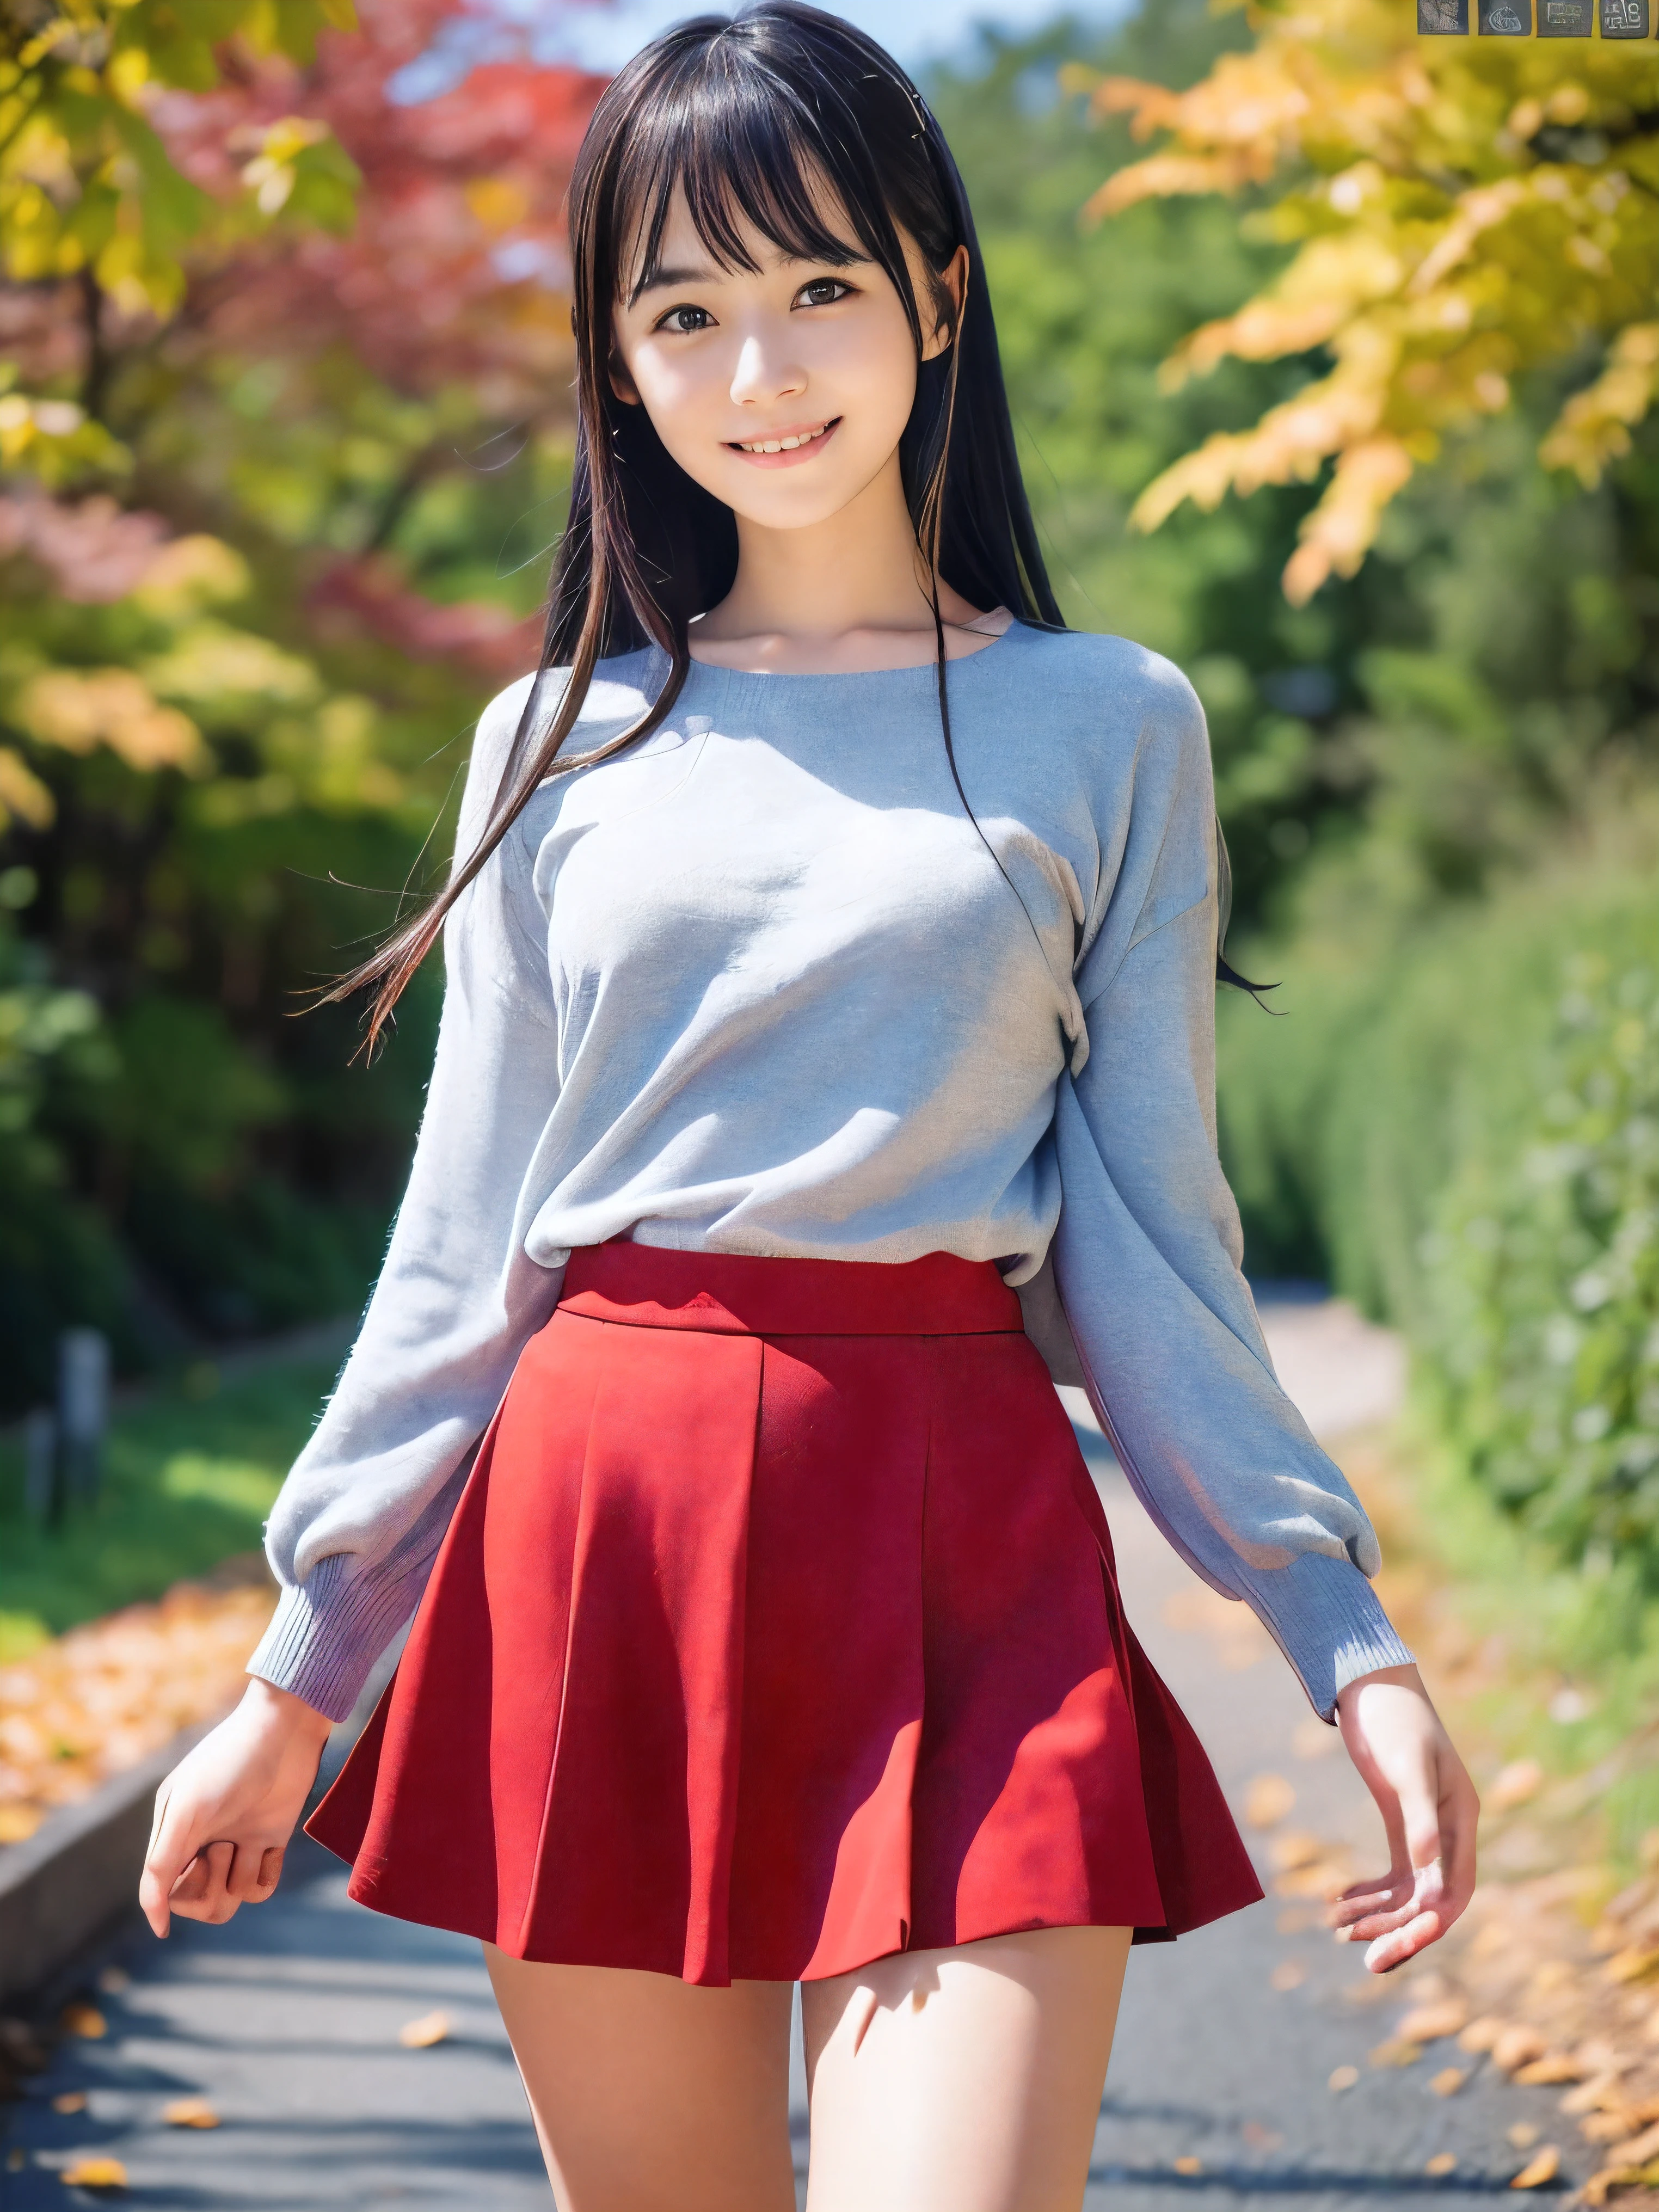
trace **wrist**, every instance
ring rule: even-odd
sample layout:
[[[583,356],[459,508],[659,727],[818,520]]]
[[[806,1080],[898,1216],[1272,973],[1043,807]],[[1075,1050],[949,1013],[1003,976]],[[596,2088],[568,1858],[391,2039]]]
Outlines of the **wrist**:
[[[1427,1693],[1417,1666],[1413,1663],[1375,1669],[1348,1682],[1338,1694],[1336,1710],[1339,1716],[1353,1706],[1367,1686],[1388,1686],[1406,1689],[1426,1699]]]
[[[278,1686],[257,1675],[249,1676],[240,1706],[263,1729],[272,1729],[296,1741],[314,1741],[319,1748],[334,1725],[327,1717],[293,1692]]]

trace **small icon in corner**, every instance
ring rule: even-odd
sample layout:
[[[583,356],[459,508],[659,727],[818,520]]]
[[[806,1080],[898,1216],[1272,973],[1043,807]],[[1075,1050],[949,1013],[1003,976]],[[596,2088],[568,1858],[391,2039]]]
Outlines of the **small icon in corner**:
[[[1650,0],[1601,0],[1600,25],[1602,38],[1614,40],[1648,39],[1650,29]]]
[[[1468,0],[1417,0],[1419,33],[1422,35],[1468,35]]]

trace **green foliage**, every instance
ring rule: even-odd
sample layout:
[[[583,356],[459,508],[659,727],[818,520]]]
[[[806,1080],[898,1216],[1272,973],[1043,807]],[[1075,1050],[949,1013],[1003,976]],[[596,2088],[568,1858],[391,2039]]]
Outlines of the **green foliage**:
[[[1659,899],[1651,838],[1626,826],[1588,855],[1554,863],[1490,897],[1389,929],[1382,909],[1342,916],[1328,902],[1272,955],[1284,976],[1280,1018],[1226,1004],[1220,1019],[1222,1146],[1245,1213],[1250,1265],[1328,1263],[1336,1286],[1407,1332],[1427,1403],[1460,1468],[1556,1559],[1607,1570],[1617,1557],[1641,1583],[1659,1587]]]
[[[344,1347],[339,1346],[289,1356],[222,1381],[213,1366],[198,1364],[112,1423],[101,1492],[94,1505],[72,1511],[59,1528],[42,1531],[21,1517],[21,1455],[14,1445],[0,1449],[0,1656],[122,1605],[155,1598],[179,1578],[204,1572],[228,1556],[258,1549],[265,1516],[288,1467],[308,1433]]]
[[[1210,720],[1218,804],[1234,863],[1239,929],[1290,927],[1306,872],[1347,878],[1357,901],[1426,911],[1480,890],[1562,836],[1609,757],[1659,760],[1659,440],[1651,428],[1594,492],[1539,464],[1536,445],[1583,365],[1519,386],[1516,410],[1460,441],[1455,459],[1419,474],[1386,513],[1376,549],[1352,581],[1331,580],[1303,608],[1286,605],[1278,581],[1318,486],[1270,488],[1202,515],[1183,507],[1149,538],[1129,530],[1128,513],[1151,478],[1213,433],[1240,427],[1308,386],[1322,365],[1318,352],[1265,364],[1232,359],[1171,392],[1159,380],[1161,362],[1195,325],[1237,309],[1281,266],[1286,249],[1259,238],[1249,207],[1209,198],[1149,199],[1091,227],[1078,213],[1094,187],[1143,153],[1121,119],[1097,125],[1061,84],[1066,60],[1180,88],[1203,76],[1218,53],[1249,42],[1245,19],[1189,0],[1160,0],[1087,49],[1070,28],[1017,41],[988,34],[975,64],[932,83],[929,94],[960,158],[978,217],[1027,473],[1052,568],[1070,620],[1133,635],[1176,659],[1195,681]]]
[[[1645,959],[1628,966],[1603,952],[1579,953],[1565,962],[1551,1036],[1527,1095],[1529,1109],[1501,1151],[1487,1146],[1459,1162],[1435,1208],[1435,1226],[1419,1250],[1425,1297],[1424,1338],[1446,1426],[1477,1478],[1563,1557],[1607,1571],[1620,1555],[1640,1561],[1648,1582],[1659,1585],[1659,896],[1638,906]]]

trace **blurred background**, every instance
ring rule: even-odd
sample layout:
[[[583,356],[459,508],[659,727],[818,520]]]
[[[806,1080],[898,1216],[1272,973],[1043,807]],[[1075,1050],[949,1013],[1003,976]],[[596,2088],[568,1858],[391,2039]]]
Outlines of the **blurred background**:
[[[1078,10],[852,8],[921,76],[975,200],[1031,495],[1069,621],[1139,638],[1187,669],[1206,705],[1236,890],[1229,957],[1272,992],[1219,1006],[1221,1146],[1243,1208],[1252,1279],[1339,1297],[1407,1347],[1411,1389],[1367,1448],[1364,1478],[1393,1539],[1394,1594],[1518,1805],[1593,1772],[1516,1855],[1601,1867],[1611,1896],[1659,1832],[1659,52],[1653,44],[1417,41],[1403,0],[1316,0],[1245,10],[1164,0]],[[371,1065],[352,1008],[304,1009],[443,868],[476,711],[527,665],[568,478],[571,428],[562,189],[604,74],[680,9],[485,0],[7,0],[0,26],[0,1843],[10,1843],[225,1694],[264,1595],[242,1558],[335,1370],[381,1253],[419,1117],[440,985],[424,975]],[[52,1728],[37,1709],[65,1632],[129,1606],[127,1675],[96,1713],[64,1657]],[[131,1656],[186,1577],[191,1659]]]

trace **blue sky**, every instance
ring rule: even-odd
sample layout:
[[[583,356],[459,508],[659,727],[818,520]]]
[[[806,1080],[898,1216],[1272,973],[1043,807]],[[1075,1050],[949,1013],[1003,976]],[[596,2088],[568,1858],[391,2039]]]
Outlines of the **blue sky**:
[[[704,9],[691,0],[486,0],[486,5],[449,20],[428,52],[394,79],[393,96],[414,101],[441,93],[461,79],[473,63],[526,47],[541,62],[570,61],[601,71],[613,70],[663,27]],[[1031,28],[1066,12],[1085,24],[1108,21],[1131,11],[1133,0],[843,0],[838,12],[876,38],[904,65],[912,69],[964,47],[981,22],[1015,30]],[[719,11],[724,0],[712,0],[713,11]]]
[[[836,11],[879,40],[908,68],[963,45],[976,23],[988,21],[1006,27],[1032,27],[1065,11],[1065,0],[844,0]],[[568,55],[599,68],[614,68],[665,26],[701,10],[693,0],[615,0],[617,4],[526,9],[548,22],[550,37]],[[1083,20],[1103,21],[1125,11],[1121,0],[1085,0],[1069,10]]]

